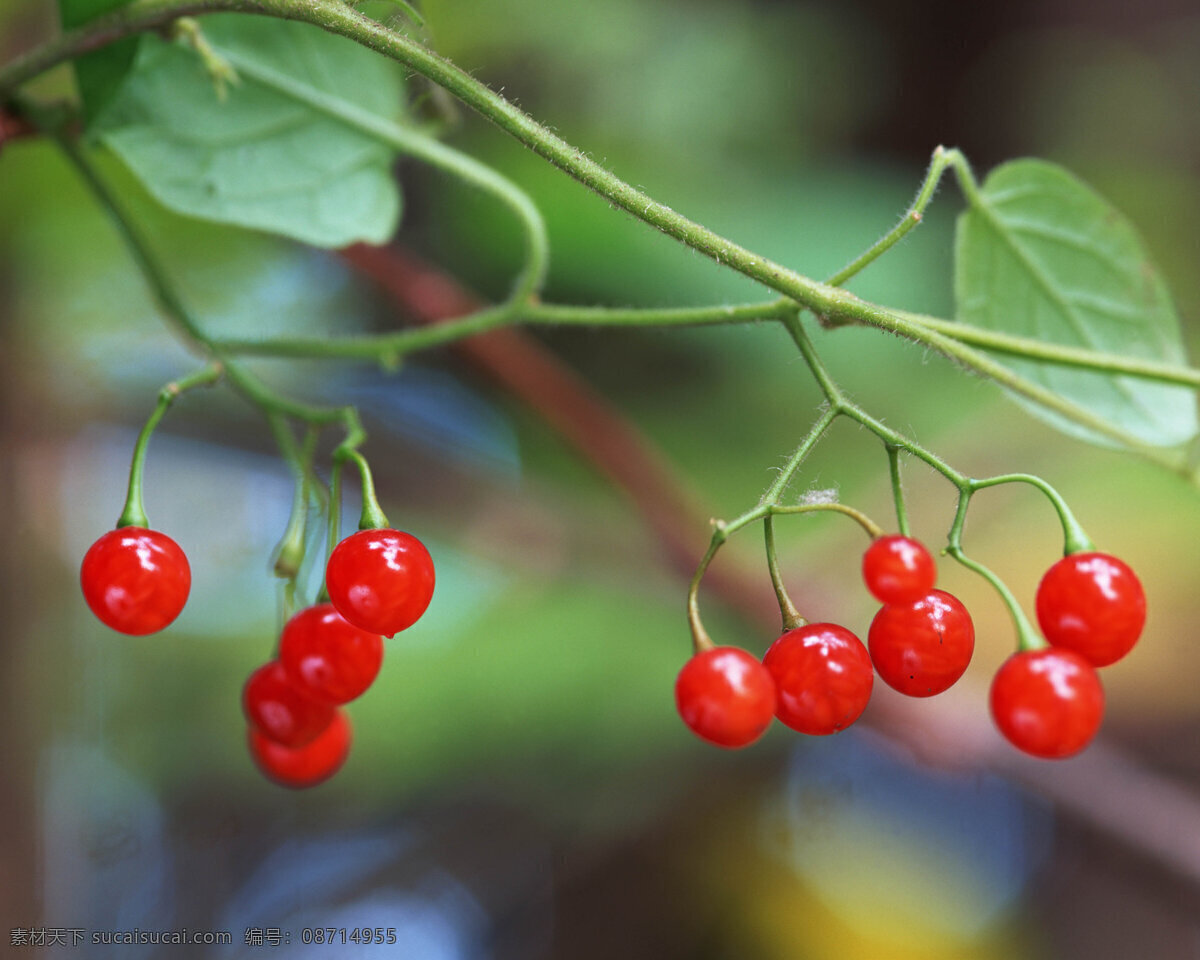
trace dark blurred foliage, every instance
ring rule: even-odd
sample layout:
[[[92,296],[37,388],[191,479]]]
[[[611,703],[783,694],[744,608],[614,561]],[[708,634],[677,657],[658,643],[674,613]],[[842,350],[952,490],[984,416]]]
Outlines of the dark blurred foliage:
[[[222,390],[186,398],[150,446],[148,511],[189,550],[196,581],[187,611],[163,636],[114,636],[89,617],[74,583],[79,556],[118,514],[130,445],[158,387],[192,363],[164,326],[110,227],[48,144],[22,140],[0,152],[0,473],[11,522],[0,556],[5,772],[0,788],[2,926],[230,928],[235,945],[194,956],[242,956],[245,927],[290,929],[293,942],[270,955],[326,956],[297,942],[303,926],[397,926],[395,955],[416,958],[925,958],[1194,956],[1200,925],[1196,888],[1016,783],[981,769],[965,747],[945,769],[897,750],[886,728],[803,742],[779,729],[751,751],[729,756],[695,742],[675,718],[670,685],[688,650],[683,581],[627,502],[536,416],[449,351],[415,358],[394,376],[359,365],[260,362],[265,377],[312,400],[359,403],[372,435],[367,449],[390,517],[429,542],[438,563],[439,589],[426,620],[390,642],[381,680],[352,710],[357,739],[348,767],[327,786],[294,796],[262,782],[245,756],[239,685],[273,651],[278,606],[267,557],[287,518],[290,484],[262,422]],[[754,249],[817,277],[832,273],[888,228],[907,203],[936,144],[961,146],[980,171],[1011,157],[1034,154],[1067,165],[1130,215],[1169,279],[1192,348],[1200,304],[1200,19],[1191,3],[838,4],[712,0],[432,0],[423,6],[437,48],[653,196]],[[1141,461],[1060,437],[986,386],[895,340],[843,330],[819,341],[832,369],[862,403],[973,474],[1031,469],[1060,486],[1094,538],[1140,570],[1151,598],[1151,624],[1136,655],[1107,673],[1109,737],[1181,783],[1198,781],[1194,553],[1200,521],[1195,491]],[[778,330],[756,327],[665,332],[536,332],[538,338],[659,446],[714,516],[731,516],[753,502],[813,416],[819,397]],[[398,325],[394,306],[335,255],[166,214],[110,158],[104,164],[212,330],[342,332]],[[624,216],[462,110],[450,139],[510,175],[536,197],[549,220],[554,257],[548,300],[637,305],[698,304],[755,297],[753,286]],[[486,297],[502,296],[519,258],[518,232],[503,210],[444,176],[401,162],[406,217],[396,241]],[[873,610],[856,576],[861,535],[834,517],[779,525],[787,577],[810,614],[864,632]],[[948,181],[919,231],[852,285],[870,299],[950,317],[952,227],[960,199]],[[979,496],[968,531],[969,544],[1027,600],[1060,546],[1052,515],[1030,492],[1008,490]],[[841,426],[805,469],[800,487],[828,488],[882,518],[889,514],[885,458],[875,442]],[[1001,606],[981,582],[944,563],[941,581],[972,607],[980,639],[976,662],[950,699],[974,723],[985,713],[987,680],[1014,643]],[[953,512],[946,485],[913,466],[908,472],[916,530],[937,544]],[[49,3],[0,3],[0,49],[7,57],[52,31]],[[717,637],[760,652],[768,643],[714,598],[705,613]],[[769,594],[757,540],[749,532],[717,566],[750,570]],[[919,717],[924,702],[868,708],[864,728]],[[91,947],[87,956],[185,956],[147,949]],[[46,97],[70,93],[67,71],[38,82]],[[374,955],[349,945],[328,956]]]

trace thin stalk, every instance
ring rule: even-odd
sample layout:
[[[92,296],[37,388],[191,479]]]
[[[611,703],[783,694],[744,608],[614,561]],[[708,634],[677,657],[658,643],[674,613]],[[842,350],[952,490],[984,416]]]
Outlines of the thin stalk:
[[[283,337],[264,339],[227,339],[216,342],[225,353],[263,356],[362,359],[390,362],[417,351],[439,347],[495,329],[520,323],[555,326],[654,327],[695,326],[748,323],[779,318],[795,310],[795,305],[789,300],[774,300],[763,303],[680,308],[618,308],[539,304],[515,305],[511,307],[489,307],[458,319],[426,327],[376,335],[351,337]]]
[[[781,573],[775,543],[773,515],[767,514],[763,520],[765,549],[769,573],[781,612],[783,633],[802,626],[807,622],[801,615],[788,594]]]
[[[1007,483],[1025,483],[1033,486],[1045,495],[1057,513],[1063,530],[1064,540],[1064,555],[1095,551],[1095,546],[1082,527],[1065,501],[1055,488],[1041,478],[1030,474],[1014,473],[970,481],[967,489],[971,492]]]
[[[296,580],[303,563],[306,549],[305,537],[306,533],[310,487],[309,479],[311,475],[317,435],[315,431],[308,431],[303,446],[297,444],[291,428],[284,416],[274,413],[268,415],[268,421],[282,456],[293,474],[294,486],[293,502],[287,526],[274,554],[273,570],[276,576],[290,580]]]
[[[143,483],[145,459],[149,441],[154,431],[176,399],[183,393],[197,387],[211,385],[219,381],[223,374],[223,368],[218,364],[211,364],[201,370],[166,385],[159,392],[155,408],[140,431],[132,454],[126,498],[123,510],[117,522],[116,527],[134,526],[148,528],[149,524],[144,507]]]
[[[894,444],[884,443],[888,458],[890,478],[898,530],[901,535],[907,537],[910,533],[901,478],[899,457],[901,448]]]
[[[893,247],[909,232],[922,221],[924,212],[930,202],[947,167],[966,167],[968,178],[970,174],[965,158],[958,149],[947,149],[939,145],[934,151],[924,180],[912,204],[894,228],[853,261],[826,281],[829,286],[841,286]]]

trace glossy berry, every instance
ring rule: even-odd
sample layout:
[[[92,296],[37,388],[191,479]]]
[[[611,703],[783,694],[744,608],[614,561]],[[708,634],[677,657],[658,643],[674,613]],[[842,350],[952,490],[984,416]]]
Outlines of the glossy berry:
[[[992,716],[1001,733],[1017,748],[1034,756],[1051,759],[1064,758],[1080,752],[1093,739],[1102,721],[1105,695],[1096,671],[1084,658],[1068,650],[1050,648],[1014,654],[1005,662],[993,680],[990,698]]]
[[[871,659],[879,675],[889,686],[909,696],[926,697],[943,692],[955,683],[966,670],[974,651],[974,628],[969,613],[955,596],[940,590],[933,590],[914,602],[884,605],[877,613],[870,626],[868,640]]]
[[[379,672],[383,656],[383,644],[379,635],[365,631],[348,623],[331,604],[321,604],[301,611],[293,616],[285,626],[281,637],[278,658],[290,682],[312,698],[334,704],[343,704],[360,696],[371,684]]]
[[[361,530],[342,540],[331,554],[326,571],[326,585],[331,602],[348,622],[366,631],[388,636],[407,628],[417,621],[429,605],[434,590],[435,576],[432,559],[421,541],[407,533],[390,529]]]
[[[889,535],[876,538],[864,554],[862,564],[864,582],[870,592],[883,603],[905,603],[918,600],[934,588],[937,573],[935,563],[929,552],[919,541],[900,535]]]
[[[161,630],[175,620],[185,605],[191,586],[190,567],[183,551],[171,538],[160,532],[139,527],[127,526],[110,531],[98,539],[87,551],[81,566],[81,585],[87,605],[101,621],[114,630],[131,635],[143,635]]]
[[[328,704],[312,699],[290,681],[279,661],[271,661],[257,669],[248,679],[243,689],[242,700],[244,713],[251,726],[268,738],[286,747],[297,748],[311,742],[327,729],[334,717],[334,708]]]
[[[1131,650],[1141,633],[1146,617],[1145,595],[1137,576],[1123,561],[1107,554],[1092,552],[1072,554],[1055,563],[1044,576],[1038,588],[1036,599],[1037,618],[1045,637],[1052,645],[1075,651],[1096,667],[1107,666],[1122,658]]]
[[[699,737],[718,746],[729,748],[745,747],[760,738],[769,726],[774,716],[776,701],[775,686],[769,673],[758,660],[743,650],[732,647],[719,647],[698,653],[688,661],[678,675],[675,687],[677,709],[685,724]]]
[[[352,728],[344,711],[337,710],[328,726],[317,738],[305,745],[297,748],[286,747],[268,738],[252,726],[248,730],[247,741],[251,757],[264,776],[282,786],[295,789],[312,787],[330,778],[341,768],[348,756],[352,739]]]
[[[788,726],[806,734],[823,735],[837,732],[852,724],[861,714],[868,703],[873,685],[873,674],[869,654],[859,638],[847,629],[833,623],[815,623],[785,632],[767,651],[763,663],[774,679],[778,692],[777,717]]]

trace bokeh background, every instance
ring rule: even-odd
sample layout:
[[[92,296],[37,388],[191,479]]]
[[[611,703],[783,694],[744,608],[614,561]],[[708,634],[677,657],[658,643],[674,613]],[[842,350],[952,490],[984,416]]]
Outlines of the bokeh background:
[[[276,642],[279,599],[267,562],[290,509],[290,481],[261,420],[222,389],[188,397],[173,410],[149,449],[148,512],[190,555],[195,587],[185,614],[162,636],[117,637],[89,616],[75,582],[82,552],[119,514],[130,447],[160,385],[190,367],[110,227],[49,145],[21,139],[0,152],[0,477],[8,517],[0,548],[0,953],[7,955],[485,958],[865,958],[1179,958],[1200,956],[1200,730],[1196,571],[1200,493],[1154,466],[1057,435],[994,389],[897,340],[853,330],[822,335],[818,347],[854,397],[973,475],[1028,469],[1058,485],[1096,541],[1141,571],[1151,615],[1139,649],[1104,675],[1110,703],[1101,743],[1078,759],[1052,765],[1014,755],[987,724],[986,684],[1015,641],[1000,604],[981,582],[944,561],[941,582],[968,602],[979,632],[976,659],[961,684],[937,701],[903,701],[881,688],[857,728],[824,740],[774,730],[756,747],[733,755],[701,745],[678,722],[670,690],[690,647],[682,611],[688,559],[699,558],[709,516],[732,516],[753,503],[812,418],[820,397],[774,327],[655,332],[544,332],[417,356],[395,375],[357,364],[256,363],[265,377],[313,401],[359,403],[372,436],[368,452],[389,517],[431,545],[440,580],[429,615],[389,643],[380,681],[350,709],[357,735],[349,764],[331,783],[297,795],[265,783],[246,758],[239,688]],[[425,0],[436,47],[650,194],[741,243],[816,277],[831,274],[890,226],[908,202],[937,143],[962,147],[981,173],[1008,158],[1033,154],[1067,165],[1129,214],[1167,277],[1194,357],[1200,335],[1200,17],[1189,0],[983,4],[694,0]],[[422,304],[377,284],[381,270],[446,296],[502,297],[519,257],[519,234],[503,209],[436,173],[401,162],[406,216],[384,266],[363,250],[350,258],[164,213],[111,161],[105,164],[211,330],[237,332],[385,330],[421,317]],[[548,300],[627,305],[681,305],[753,299],[754,287],[620,214],[471,115],[459,113],[450,139],[527,187],[548,217],[554,252]],[[862,533],[835,517],[780,523],[785,573],[806,614],[865,632],[874,609],[857,576]],[[1054,515],[1033,491],[1002,488],[976,498],[966,541],[1026,602],[1061,546]],[[863,297],[952,316],[950,251],[959,195],[948,180],[919,231],[851,285]],[[748,533],[719,558],[703,609],[716,637],[761,653],[772,638],[769,584],[756,535]],[[841,424],[804,470],[799,488],[829,489],[878,517],[889,516],[886,459],[872,438]],[[8,928],[229,929],[229,947],[11,947]],[[915,465],[906,472],[917,533],[936,545],[952,517],[951,489]],[[7,58],[54,31],[51,3],[0,2],[0,52]],[[395,926],[396,947],[302,946],[301,929]],[[290,935],[291,945],[247,947],[243,932],[271,927]],[[60,70],[40,90],[69,93],[70,73]],[[613,483],[620,478],[650,461],[652,481]]]

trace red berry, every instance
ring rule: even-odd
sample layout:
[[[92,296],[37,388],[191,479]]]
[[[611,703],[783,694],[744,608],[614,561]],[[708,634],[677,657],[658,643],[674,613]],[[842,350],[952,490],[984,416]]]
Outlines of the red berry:
[[[330,778],[341,768],[348,756],[352,738],[352,729],[348,718],[343,711],[337,709],[326,729],[315,739],[299,748],[289,748],[269,739],[253,726],[248,728],[247,739],[251,757],[265,777],[282,786],[295,789],[312,787]]]
[[[248,679],[243,689],[242,700],[244,713],[249,723],[266,737],[286,747],[297,748],[313,741],[328,728],[334,717],[334,708],[328,704],[312,699],[290,681],[279,661],[271,661],[257,669]]]
[[[882,603],[905,603],[918,600],[934,588],[937,573],[935,563],[929,552],[919,541],[901,535],[889,535],[876,538],[863,555],[862,569],[864,581],[869,591]]]
[[[1001,733],[1017,748],[1034,756],[1051,759],[1064,758],[1080,752],[1092,740],[1102,722],[1105,695],[1096,671],[1084,658],[1068,650],[1051,648],[1017,653],[1005,662],[993,680],[990,698],[992,716]]]
[[[909,696],[926,697],[941,693],[954,684],[966,670],[974,651],[974,628],[969,613],[955,596],[940,590],[933,590],[914,602],[884,605],[877,613],[870,626],[868,640],[871,658],[879,675],[889,686]]]
[[[767,652],[763,663],[774,679],[778,692],[777,716],[786,725],[806,734],[823,735],[837,732],[852,724],[866,708],[873,686],[873,674],[869,654],[859,638],[847,629],[833,623],[815,623],[790,630],[777,639]]]
[[[732,647],[718,647],[697,654],[688,661],[678,675],[675,687],[677,709],[685,724],[702,739],[725,748],[745,747],[760,738],[769,726],[774,716],[776,701],[775,686],[769,673],[759,661],[743,650]]]
[[[434,590],[435,576],[432,559],[421,541],[409,534],[391,529],[373,529],[360,531],[342,540],[331,554],[326,571],[326,585],[332,604],[348,622],[367,631],[388,636],[407,628],[417,621],[429,605]]]
[[[98,539],[87,551],[81,566],[81,584],[85,600],[94,614],[109,627],[124,634],[143,635],[158,631],[170,624],[182,611],[190,591],[191,577],[188,561],[183,551],[171,538],[160,532],[139,527],[127,526],[110,531]]]
[[[360,696],[376,678],[382,662],[383,646],[380,636],[363,630],[348,623],[331,604],[321,604],[301,611],[293,616],[285,626],[281,637],[278,658],[290,682],[312,698],[334,704],[346,703]]]
[[[1067,555],[1048,570],[1038,587],[1036,605],[1038,620],[1045,637],[1052,645],[1072,650],[1097,667],[1107,666],[1122,658],[1131,650],[1141,633],[1146,617],[1145,595],[1137,576],[1123,561],[1107,554],[1092,552]]]

